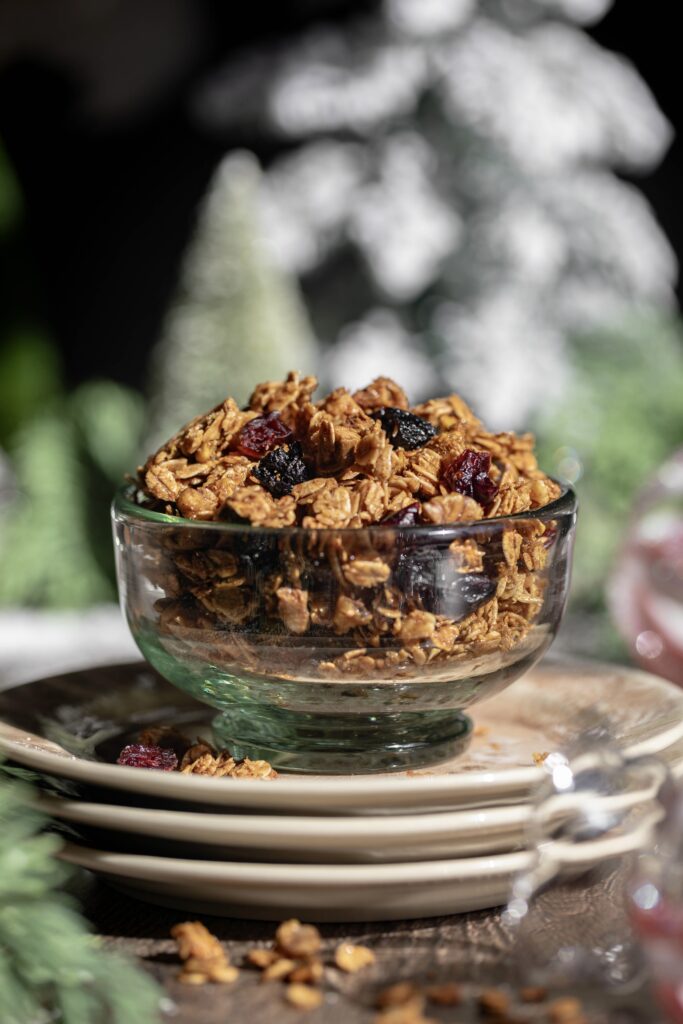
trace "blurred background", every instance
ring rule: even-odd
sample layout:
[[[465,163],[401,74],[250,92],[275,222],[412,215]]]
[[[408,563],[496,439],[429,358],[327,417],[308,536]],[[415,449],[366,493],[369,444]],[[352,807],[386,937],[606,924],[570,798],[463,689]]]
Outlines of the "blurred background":
[[[179,424],[229,394],[246,399],[254,382],[297,368],[318,373],[324,385],[358,386],[387,371],[411,389],[413,401],[452,389],[462,393],[491,427],[536,431],[545,469],[576,484],[582,504],[572,603],[559,644],[572,653],[638,661],[683,684],[683,458],[683,352],[678,265],[683,249],[679,82],[661,44],[675,33],[673,6],[648,17],[626,0],[258,0],[245,6],[202,0],[1,0],[0,15],[0,645],[4,670],[24,673],[95,657],[118,659],[133,650],[116,608],[107,502],[125,472]]]

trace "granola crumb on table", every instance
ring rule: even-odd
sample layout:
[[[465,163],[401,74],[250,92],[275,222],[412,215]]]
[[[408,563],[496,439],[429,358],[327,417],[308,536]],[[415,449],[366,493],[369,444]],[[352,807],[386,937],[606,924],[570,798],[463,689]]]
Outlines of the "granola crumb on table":
[[[291,372],[285,380],[259,383],[244,410],[230,398],[180,429],[138,471],[138,500],[148,508],[200,523],[226,521],[252,529],[306,528],[306,534],[284,534],[260,545],[253,534],[197,532],[196,539],[169,531],[158,577],[165,595],[156,602],[161,632],[181,638],[196,629],[204,630],[217,660],[258,670],[263,654],[247,633],[290,637],[292,653],[299,637],[327,636],[333,653],[326,655],[323,643],[318,669],[326,679],[359,673],[384,678],[414,674],[519,648],[530,635],[543,605],[546,568],[555,528],[533,514],[559,496],[560,486],[538,468],[531,435],[488,431],[458,394],[411,406],[401,386],[384,376],[352,394],[342,387],[313,402],[317,380]],[[397,542],[394,529],[472,523],[474,529],[438,552],[439,572],[445,566],[447,584],[435,572],[434,549]],[[217,775],[259,775],[260,768],[204,757],[180,766],[185,773]],[[486,522],[517,512],[529,517],[486,532]],[[366,532],[361,528],[383,524],[387,531]]]

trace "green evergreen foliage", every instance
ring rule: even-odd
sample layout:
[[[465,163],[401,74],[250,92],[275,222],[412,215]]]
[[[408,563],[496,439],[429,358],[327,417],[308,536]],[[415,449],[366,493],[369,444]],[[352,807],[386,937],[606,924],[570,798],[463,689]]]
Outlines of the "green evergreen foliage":
[[[17,495],[4,511],[0,504],[0,558],[3,568],[0,578],[0,605],[34,605],[52,607],[79,607],[116,598],[108,508],[113,491],[122,483],[124,472],[135,465],[142,419],[142,401],[136,394],[112,382],[99,381],[82,385],[69,398],[61,394],[48,402],[38,403],[11,437],[6,448],[11,461]],[[0,393],[13,390],[13,377],[6,376],[0,388]]]
[[[55,889],[66,881],[70,870],[54,858],[61,841],[55,836],[40,833],[44,821],[29,805],[30,787],[0,770],[0,1022],[7,1024],[152,1024],[159,1019],[160,993],[155,982],[148,975],[119,956],[102,949],[71,902]]]
[[[604,586],[619,540],[623,535],[634,496],[651,473],[683,442],[683,334],[679,321],[655,315],[633,319],[613,328],[573,339],[574,369],[561,403],[538,423],[541,462],[547,470],[562,476],[563,459],[577,457],[583,472],[576,484],[580,505],[573,579],[573,605],[588,610],[601,610],[604,605]]]
[[[184,422],[230,395],[245,403],[256,381],[278,378],[294,367],[306,373],[314,367],[315,347],[307,315],[295,284],[276,268],[268,256],[259,219],[258,193],[261,173],[253,156],[238,151],[225,158],[216,172],[199,213],[195,235],[186,254],[177,293],[151,362],[152,413],[149,434],[149,447],[161,443]]]

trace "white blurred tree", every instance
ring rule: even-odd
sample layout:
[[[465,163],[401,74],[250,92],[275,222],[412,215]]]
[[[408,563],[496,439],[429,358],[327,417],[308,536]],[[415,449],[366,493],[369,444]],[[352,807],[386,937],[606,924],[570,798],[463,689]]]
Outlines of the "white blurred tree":
[[[334,383],[360,384],[377,368],[400,366],[403,378],[414,381],[415,397],[443,384],[463,390],[492,425],[521,426],[565,389],[572,373],[568,338],[577,331],[594,330],[630,311],[672,307],[677,262],[643,195],[617,177],[617,171],[638,172],[652,168],[665,152],[672,133],[648,89],[628,61],[597,46],[580,27],[603,16],[611,0],[385,0],[377,11],[333,27],[309,29],[296,39],[245,53],[207,81],[194,102],[197,115],[211,128],[267,133],[290,147],[269,169],[261,189],[271,248],[281,266],[300,275],[318,336],[328,344],[325,369]]]
[[[185,256],[178,289],[151,361],[151,417],[149,447],[154,447],[202,410],[208,409],[230,394],[245,403],[256,381],[284,376],[289,369],[311,370],[315,361],[315,341],[297,288],[275,264],[264,242],[259,209],[260,168],[254,157],[242,151],[229,154],[217,168],[199,213],[195,234]]]

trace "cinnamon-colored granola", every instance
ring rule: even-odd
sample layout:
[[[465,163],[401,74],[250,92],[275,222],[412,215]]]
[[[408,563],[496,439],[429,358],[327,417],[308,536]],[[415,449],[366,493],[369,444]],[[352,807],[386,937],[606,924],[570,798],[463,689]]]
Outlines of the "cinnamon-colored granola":
[[[185,426],[140,467],[138,499],[149,508],[198,522],[228,521],[252,532],[168,531],[157,567],[149,569],[164,595],[156,602],[160,633],[183,640],[201,630],[215,662],[244,670],[300,678],[303,637],[323,637],[314,674],[334,679],[359,674],[384,678],[419,676],[497,654],[502,657],[526,642],[543,606],[545,573],[555,528],[532,513],[560,496],[560,486],[537,467],[531,434],[490,433],[457,394],[410,407],[404,391],[389,378],[379,378],[353,395],[341,387],[314,403],[315,378],[290,373],[285,381],[259,384],[244,411],[230,398]],[[473,525],[443,547],[399,542],[402,528],[426,526]],[[193,773],[240,774],[227,763],[196,759]],[[497,517],[526,512],[530,517],[495,527]],[[263,643],[268,635],[291,639],[282,643]],[[304,526],[306,533],[271,530]],[[360,529],[381,524],[387,529],[373,532]],[[251,528],[264,528],[262,541]]]

